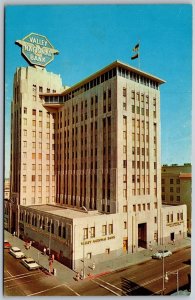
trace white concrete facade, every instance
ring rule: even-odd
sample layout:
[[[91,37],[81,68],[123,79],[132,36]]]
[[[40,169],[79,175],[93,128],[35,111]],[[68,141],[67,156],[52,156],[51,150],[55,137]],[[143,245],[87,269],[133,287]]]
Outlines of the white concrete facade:
[[[164,81],[154,76],[117,61],[72,87],[64,91],[60,76],[39,68],[30,67],[17,69],[14,81],[14,96],[12,107],[11,187],[11,199],[9,203],[9,230],[14,231],[23,238],[36,241],[39,248],[47,245],[50,237],[51,249],[62,262],[75,269],[79,268],[83,255],[87,255],[88,259],[99,260],[103,254],[109,259],[109,254],[118,255],[136,252],[140,248],[146,248],[186,236],[186,206],[170,207],[162,208],[161,199],[160,131],[160,94],[159,87]],[[170,213],[171,217],[170,226],[165,220]],[[39,229],[45,223],[45,230]],[[179,220],[175,221],[176,215]]]

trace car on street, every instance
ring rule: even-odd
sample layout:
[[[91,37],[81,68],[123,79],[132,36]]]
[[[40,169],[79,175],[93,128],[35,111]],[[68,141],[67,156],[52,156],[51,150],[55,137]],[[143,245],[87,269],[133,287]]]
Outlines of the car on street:
[[[164,258],[172,255],[172,252],[169,250],[165,250],[167,249],[163,250],[158,250],[154,255],[153,253],[152,258],[157,259],[162,259],[164,256]]]
[[[25,254],[17,247],[11,247],[9,251],[9,253],[13,256],[18,259],[20,258],[24,258],[25,256]]]
[[[11,245],[8,240],[4,240],[4,249],[10,249],[11,247]]]
[[[40,265],[34,261],[34,259],[30,257],[29,257],[22,259],[21,262],[28,270],[32,270],[39,269]]]

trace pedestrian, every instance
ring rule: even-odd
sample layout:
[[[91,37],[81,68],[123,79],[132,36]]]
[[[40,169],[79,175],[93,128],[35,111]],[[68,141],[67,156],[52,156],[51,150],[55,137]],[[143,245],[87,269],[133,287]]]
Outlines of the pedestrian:
[[[79,281],[80,275],[78,271],[76,274],[76,281]]]
[[[45,256],[46,254],[46,248],[44,246],[43,252]]]

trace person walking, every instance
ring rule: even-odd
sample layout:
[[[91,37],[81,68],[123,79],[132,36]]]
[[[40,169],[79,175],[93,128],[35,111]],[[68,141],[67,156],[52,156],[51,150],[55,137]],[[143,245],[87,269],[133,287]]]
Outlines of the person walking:
[[[46,248],[44,246],[43,252],[45,256],[46,254]]]

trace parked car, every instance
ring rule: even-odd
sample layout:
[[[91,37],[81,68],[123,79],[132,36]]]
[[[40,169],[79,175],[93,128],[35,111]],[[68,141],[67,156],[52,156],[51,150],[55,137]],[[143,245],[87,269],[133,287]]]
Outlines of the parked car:
[[[172,255],[172,252],[169,250],[161,250],[157,251],[154,255],[153,253],[152,258],[157,259],[162,259],[164,256],[164,258]]]
[[[11,245],[8,240],[4,240],[4,249],[10,249],[11,247]]]
[[[25,256],[23,252],[17,247],[11,247],[9,251],[11,255],[12,255],[16,258],[19,259],[20,258],[24,258]]]
[[[28,270],[32,270],[39,269],[40,265],[39,264],[35,262],[33,258],[28,257],[23,259],[22,258],[21,262]]]

